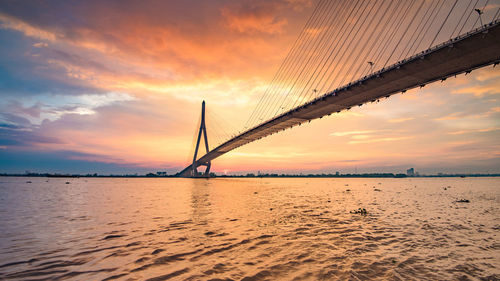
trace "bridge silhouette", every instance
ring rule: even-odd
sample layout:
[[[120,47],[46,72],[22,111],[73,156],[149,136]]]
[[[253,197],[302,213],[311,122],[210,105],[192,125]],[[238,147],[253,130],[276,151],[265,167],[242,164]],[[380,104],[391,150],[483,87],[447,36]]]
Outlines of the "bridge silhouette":
[[[202,114],[192,163],[177,174],[183,177],[209,177],[211,161],[224,154],[241,146],[306,122],[371,102],[437,81],[443,81],[450,77],[490,65],[496,66],[500,61],[500,22],[498,18],[500,9],[490,11],[490,20],[483,24],[489,1],[478,7],[479,0],[470,2],[457,12],[457,2],[433,1],[414,0],[396,4],[388,1],[374,4],[358,5],[358,1],[349,5],[321,0],[316,7],[261,100],[247,122],[246,130],[235,134],[210,150],[208,145],[207,128],[205,121],[205,101],[202,106]],[[347,20],[351,18],[351,24],[344,21],[342,25],[332,26],[331,17]],[[206,154],[197,158],[201,140],[205,145]],[[452,38],[433,46],[435,41],[444,36]],[[319,26],[323,35],[308,35]],[[375,72],[373,68],[385,61],[384,65]],[[430,42],[428,47],[420,51],[418,47]],[[470,26],[470,32],[461,33],[465,26]],[[199,166],[206,166],[205,172],[198,172]],[[443,20],[436,22],[442,10]],[[453,32],[443,35],[445,29]],[[404,37],[412,38],[403,42]],[[478,21],[482,24],[475,28]],[[454,13],[456,20],[452,22]],[[406,58],[400,59],[404,54]],[[435,31],[429,32],[434,27]]]

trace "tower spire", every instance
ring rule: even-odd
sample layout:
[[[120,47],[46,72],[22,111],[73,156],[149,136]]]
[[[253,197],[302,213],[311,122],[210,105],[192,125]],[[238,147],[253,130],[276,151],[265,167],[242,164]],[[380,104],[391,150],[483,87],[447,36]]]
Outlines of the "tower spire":
[[[211,164],[210,161],[205,163],[199,163],[196,161],[202,134],[203,133],[204,140],[206,152],[207,154],[209,151],[209,149],[207,133],[205,121],[205,101],[203,101],[202,104],[201,121],[197,139],[196,146],[193,158],[191,175],[193,177],[199,177],[200,175],[197,170],[197,167],[202,165],[206,166],[206,170],[205,171],[201,176],[208,177],[209,175],[210,168]]]

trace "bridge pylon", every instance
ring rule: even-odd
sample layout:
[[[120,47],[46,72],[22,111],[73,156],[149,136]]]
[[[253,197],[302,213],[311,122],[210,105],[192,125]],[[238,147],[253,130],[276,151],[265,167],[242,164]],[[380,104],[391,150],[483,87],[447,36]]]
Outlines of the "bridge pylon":
[[[197,157],[201,139],[203,133],[204,142],[206,151],[207,154],[209,152],[209,148],[208,141],[206,125],[205,120],[205,101],[202,102],[201,120],[195,149],[194,153],[193,160],[191,167],[180,176],[193,177],[209,177],[211,162],[209,161],[205,162],[201,162],[197,161]],[[197,169],[200,166],[204,166],[206,167],[205,171],[200,173]]]

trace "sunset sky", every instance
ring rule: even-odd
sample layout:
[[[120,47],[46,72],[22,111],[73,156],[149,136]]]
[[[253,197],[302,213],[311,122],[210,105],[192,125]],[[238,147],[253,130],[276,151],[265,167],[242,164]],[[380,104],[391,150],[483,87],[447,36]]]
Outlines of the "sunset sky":
[[[166,171],[170,174],[179,171],[188,163],[193,151],[193,139],[200,116],[201,102],[205,99],[208,114],[225,123],[228,133],[235,133],[228,128],[242,128],[316,4],[313,0],[179,1],[15,1],[4,0],[0,2],[0,172],[11,173],[29,171],[40,172],[121,174]],[[458,172],[500,173],[500,67],[489,67],[401,94],[297,127],[255,142],[230,152],[212,163],[212,170],[218,173],[267,172],[403,172],[412,166],[421,173]],[[209,144],[216,143],[214,127],[208,122]]]

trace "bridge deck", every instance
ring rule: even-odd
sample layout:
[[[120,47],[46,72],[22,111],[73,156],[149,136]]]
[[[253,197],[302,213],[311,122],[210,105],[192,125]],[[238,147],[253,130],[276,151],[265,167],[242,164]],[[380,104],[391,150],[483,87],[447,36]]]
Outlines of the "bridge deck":
[[[206,163],[236,148],[259,139],[310,120],[322,117],[345,109],[381,98],[452,76],[492,64],[500,62],[500,21],[496,21],[490,24],[427,50],[395,64],[326,94],[259,125],[238,135],[215,148],[197,160],[196,165]],[[192,165],[179,172],[179,176],[186,176]]]

